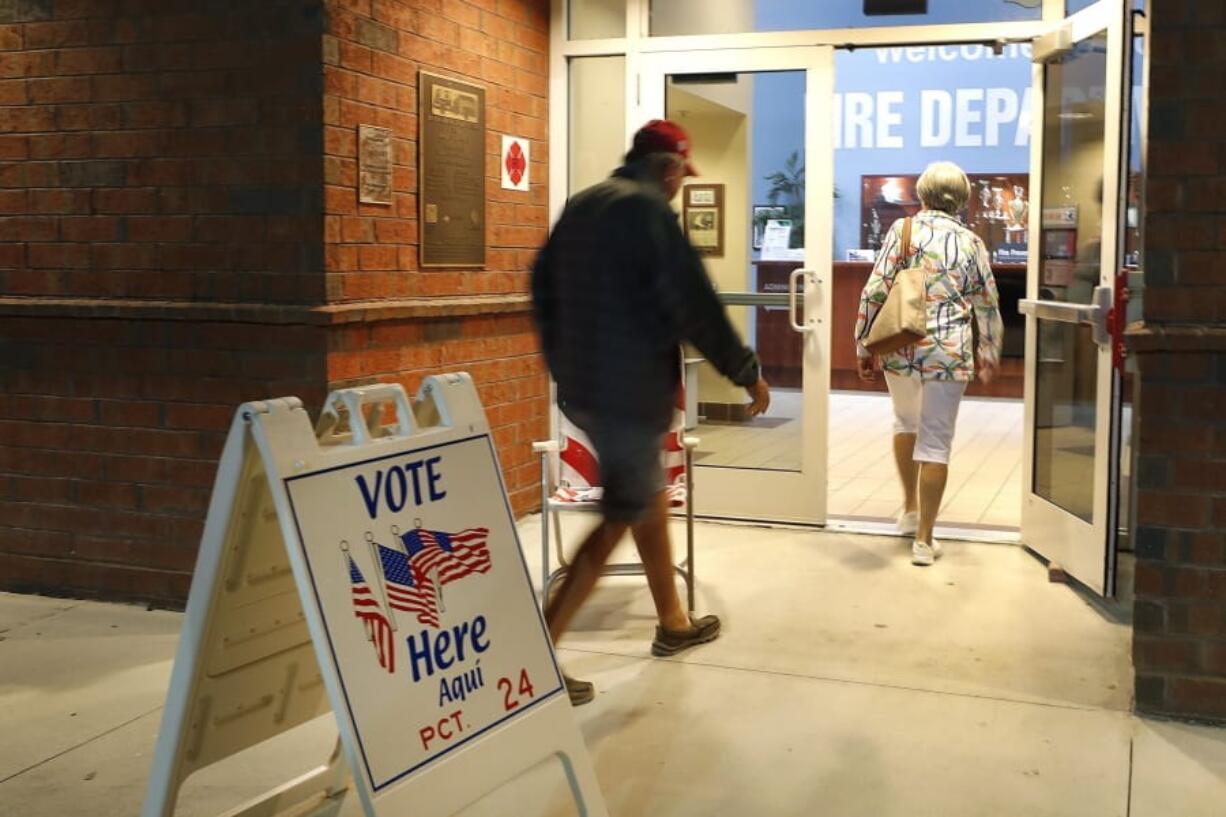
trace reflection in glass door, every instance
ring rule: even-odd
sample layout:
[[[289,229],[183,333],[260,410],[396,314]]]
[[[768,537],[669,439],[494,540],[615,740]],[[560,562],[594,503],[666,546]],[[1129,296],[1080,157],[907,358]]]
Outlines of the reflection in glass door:
[[[1103,95],[1107,70],[1107,35],[1104,31],[1077,44],[1070,52],[1047,63],[1044,116],[1042,213],[1040,239],[1040,300],[1092,305],[1102,266],[1103,152],[1106,125]],[[1039,319],[1037,331],[1033,492],[1087,522],[1093,522],[1093,467],[1097,420],[1098,347],[1089,324]]]
[[[665,113],[689,132],[700,177],[690,179],[681,194],[682,225],[700,254],[736,328],[757,353],[772,391],[771,411],[758,419],[745,416],[745,393],[722,378],[692,350],[687,355],[696,372],[691,421],[701,442],[694,459],[703,468],[736,468],[799,472],[802,465],[804,335],[793,330],[789,317],[788,287],[792,273],[804,266],[805,181],[804,70],[707,75],[672,74],[666,80]]]
[[[676,202],[683,227],[703,256],[708,272],[736,328],[758,354],[773,395],[770,410],[759,419],[746,416],[746,392],[722,379],[694,349],[687,350],[687,423],[701,442],[695,458],[695,500],[701,516],[821,524],[825,522],[825,423],[828,362],[822,352],[830,326],[820,288],[828,279],[831,208],[813,208],[821,190],[832,196],[832,152],[828,130],[811,126],[817,110],[830,107],[832,50],[828,48],[784,48],[734,53],[657,53],[645,58],[641,120],[663,116],[680,123],[690,135],[693,164],[701,175],[687,180]]]

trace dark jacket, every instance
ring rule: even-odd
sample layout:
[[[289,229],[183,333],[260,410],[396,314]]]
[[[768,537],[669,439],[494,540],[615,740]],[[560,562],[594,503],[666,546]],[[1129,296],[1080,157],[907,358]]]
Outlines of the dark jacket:
[[[619,169],[608,179],[572,197],[535,263],[532,284],[535,315],[548,367],[558,386],[558,405],[609,419],[642,422],[662,430],[669,426],[681,371],[679,348],[687,340],[722,374],[740,386],[751,386],[759,376],[758,358],[738,337],[707,276],[701,260],[687,239],[658,184],[646,178],[642,167],[633,163]]]

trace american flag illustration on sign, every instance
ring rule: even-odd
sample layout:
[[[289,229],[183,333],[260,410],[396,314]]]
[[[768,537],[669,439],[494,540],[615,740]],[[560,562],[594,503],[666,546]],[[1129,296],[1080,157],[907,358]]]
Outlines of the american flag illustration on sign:
[[[438,585],[444,586],[477,573],[487,573],[492,565],[487,541],[489,532],[486,527],[466,529],[455,534],[418,528],[401,535],[401,539],[407,549],[411,564],[427,576],[437,576]]]
[[[350,579],[354,615],[364,623],[368,639],[374,644],[379,664],[390,673],[394,673],[395,663],[395,652],[392,628],[387,618],[353,558],[346,552]]]
[[[402,535],[393,526],[393,534],[405,548],[406,552],[374,542],[372,534],[365,534],[377,563],[377,572],[381,574],[383,598],[390,609],[412,614],[419,624],[437,629],[442,627],[440,588],[476,574],[488,573],[492,565],[488,544],[489,529],[483,527],[466,529],[457,533],[429,530],[418,527]],[[376,593],[368,584],[352,556],[345,550],[352,589],[354,613],[365,625],[368,639],[374,643],[379,664],[391,674],[395,671],[395,625],[383,611]]]
[[[436,590],[430,578],[410,564],[408,555],[403,552],[378,544],[377,549],[381,565],[389,608],[415,614],[418,623],[438,628],[440,624],[436,600]]]

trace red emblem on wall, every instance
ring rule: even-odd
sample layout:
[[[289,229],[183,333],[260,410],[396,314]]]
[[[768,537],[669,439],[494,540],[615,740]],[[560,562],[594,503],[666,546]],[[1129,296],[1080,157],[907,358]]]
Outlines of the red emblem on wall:
[[[506,152],[504,163],[508,177],[513,184],[518,185],[521,183],[527,168],[527,161],[525,157],[524,152],[519,142],[515,140]]]

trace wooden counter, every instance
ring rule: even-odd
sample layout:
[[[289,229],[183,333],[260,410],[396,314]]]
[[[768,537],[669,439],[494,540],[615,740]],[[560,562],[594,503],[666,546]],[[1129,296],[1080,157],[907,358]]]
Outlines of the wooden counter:
[[[884,382],[879,378],[872,383],[862,383],[856,372],[856,357],[853,336],[860,295],[872,268],[869,262],[835,262],[833,266],[832,313],[831,388],[846,390],[885,391]],[[985,385],[977,381],[968,388],[968,395],[1022,399],[1023,393],[1024,318],[1017,311],[1018,300],[1024,296],[1026,266],[1021,264],[1001,264],[992,267],[1000,294],[1002,315],[1005,325],[1004,352],[1000,375],[991,385]],[[756,347],[767,379],[775,386],[799,388],[802,346],[799,335],[790,328],[786,309],[758,307]],[[801,265],[797,262],[781,262],[755,261],[759,292],[786,292],[789,274]]]

